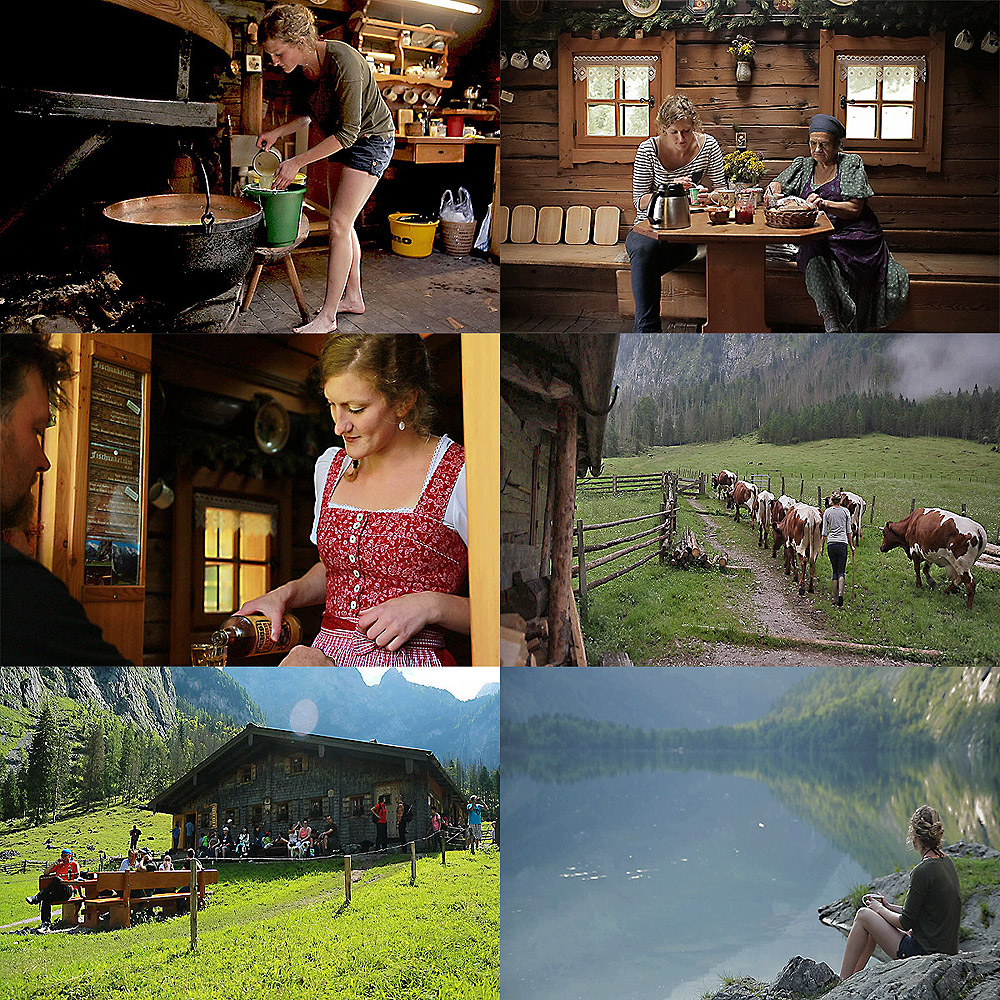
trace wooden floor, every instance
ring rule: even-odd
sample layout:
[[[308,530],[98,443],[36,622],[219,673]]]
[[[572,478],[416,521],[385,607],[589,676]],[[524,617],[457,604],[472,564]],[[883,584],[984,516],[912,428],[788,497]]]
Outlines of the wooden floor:
[[[500,265],[477,257],[455,257],[436,251],[426,258],[406,258],[385,250],[364,248],[362,263],[362,288],[367,311],[360,315],[340,314],[338,329],[365,332],[498,332],[500,324]],[[281,263],[265,266],[248,312],[238,316],[228,332],[251,333],[286,331],[303,323],[284,267]],[[308,306],[315,312],[323,303],[328,255],[327,247],[302,247],[292,255]]]
[[[576,316],[542,316],[504,315],[501,328],[502,332],[597,333],[630,332],[633,324],[631,317],[623,317],[616,313],[602,313],[589,312]],[[693,324],[686,325],[679,323],[669,324],[664,321],[663,332],[698,332],[700,326]]]

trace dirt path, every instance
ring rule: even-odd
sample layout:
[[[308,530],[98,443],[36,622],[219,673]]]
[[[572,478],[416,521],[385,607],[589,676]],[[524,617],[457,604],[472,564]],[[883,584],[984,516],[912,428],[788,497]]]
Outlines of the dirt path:
[[[781,552],[772,560],[770,543],[766,548],[757,548],[758,531],[749,525],[749,512],[742,512],[740,524],[735,524],[729,511],[723,520],[708,512],[724,508],[710,497],[688,500],[693,510],[705,524],[705,539],[716,549],[727,553],[730,566],[747,567],[752,571],[753,587],[747,589],[739,604],[739,615],[749,631],[789,639],[822,640],[845,639],[828,629],[822,597],[817,607],[810,596],[800,597],[791,576],[785,576]],[[784,666],[788,665],[893,666],[914,665],[912,661],[865,655],[849,650],[800,648],[788,649],[768,649],[706,641],[700,650],[668,662],[687,665],[747,665]],[[823,589],[817,584],[817,592],[826,590],[825,599],[829,600],[829,580]],[[850,592],[850,579],[848,575],[848,596]]]

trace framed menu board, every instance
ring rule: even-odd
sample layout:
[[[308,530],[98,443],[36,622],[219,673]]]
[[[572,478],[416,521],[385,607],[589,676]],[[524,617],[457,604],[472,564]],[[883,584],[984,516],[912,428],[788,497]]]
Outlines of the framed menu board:
[[[146,405],[144,373],[95,355],[91,357],[90,403],[87,451],[87,485],[84,552],[84,586],[126,587],[140,585],[142,564],[144,476],[143,431]]]

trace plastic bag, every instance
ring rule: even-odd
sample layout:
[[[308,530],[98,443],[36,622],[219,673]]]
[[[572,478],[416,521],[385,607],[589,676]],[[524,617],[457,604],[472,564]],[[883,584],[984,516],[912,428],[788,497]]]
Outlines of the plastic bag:
[[[486,214],[478,232],[474,245],[475,249],[484,252],[488,251],[489,246],[492,210],[492,203],[487,209]]]
[[[439,215],[442,220],[452,222],[474,222],[474,217],[470,193],[463,187],[459,187],[457,198],[450,189],[444,192],[441,199]]]

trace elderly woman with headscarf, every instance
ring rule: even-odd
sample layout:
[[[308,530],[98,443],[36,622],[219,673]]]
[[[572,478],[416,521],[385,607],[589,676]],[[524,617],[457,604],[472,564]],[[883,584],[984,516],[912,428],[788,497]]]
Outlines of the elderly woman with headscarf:
[[[768,186],[769,201],[783,194],[795,194],[826,213],[834,228],[827,236],[801,244],[796,261],[805,274],[806,287],[816,304],[826,331],[852,331],[885,328],[905,310],[910,280],[904,268],[890,256],[879,221],[867,201],[875,193],[869,185],[861,156],[841,151],[846,131],[842,123],[831,115],[817,114],[809,121],[809,157],[799,157]]]

